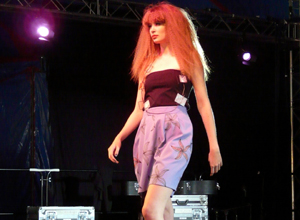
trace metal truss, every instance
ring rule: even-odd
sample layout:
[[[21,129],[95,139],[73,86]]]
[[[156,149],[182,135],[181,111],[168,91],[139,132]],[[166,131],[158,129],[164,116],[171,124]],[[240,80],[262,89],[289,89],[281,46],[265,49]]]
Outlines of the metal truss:
[[[147,4],[140,3],[114,0],[101,1],[103,0],[0,0],[0,9],[17,10],[45,10],[49,11],[54,14],[66,16],[73,19],[77,19],[101,21],[109,21],[138,23],[140,22],[143,14],[143,11]]]
[[[124,25],[140,24],[146,4],[141,3],[116,0],[33,0],[0,0],[0,10],[33,10],[37,11],[42,10],[46,10],[52,13],[52,14],[66,16],[72,19],[79,19],[100,22],[116,22]],[[234,14],[226,14],[210,10],[191,10],[187,8],[186,9],[199,29],[212,32],[210,33],[219,34],[249,35],[252,37],[263,39],[267,41],[277,40],[278,38],[287,40],[298,41],[298,38],[296,39],[289,37],[294,35],[288,35],[288,28],[293,29],[286,23],[280,24],[276,21],[238,16]]]
[[[200,27],[200,28],[219,31],[225,32],[245,34],[256,35],[262,37],[278,37],[278,24],[274,21],[269,21],[262,19],[256,18],[244,17],[233,14],[226,14],[214,11],[210,10],[212,9],[198,11],[186,9],[192,17],[196,25]]]

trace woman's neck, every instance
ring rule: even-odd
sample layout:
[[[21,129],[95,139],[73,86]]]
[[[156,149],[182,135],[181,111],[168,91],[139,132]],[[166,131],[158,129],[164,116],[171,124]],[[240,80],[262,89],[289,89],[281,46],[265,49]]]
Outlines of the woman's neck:
[[[168,55],[172,55],[172,52],[169,44],[160,44],[160,52],[159,56]]]

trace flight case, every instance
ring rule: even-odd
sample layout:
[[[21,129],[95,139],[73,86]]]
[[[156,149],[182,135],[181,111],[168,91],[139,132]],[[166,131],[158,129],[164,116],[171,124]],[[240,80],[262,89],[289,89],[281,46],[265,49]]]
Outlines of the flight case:
[[[27,207],[27,220],[80,220],[95,220],[95,211],[94,207],[75,206],[73,207],[51,206],[32,206]]]
[[[172,200],[171,198],[174,211],[174,220],[208,220],[208,196],[206,195],[173,195]]]

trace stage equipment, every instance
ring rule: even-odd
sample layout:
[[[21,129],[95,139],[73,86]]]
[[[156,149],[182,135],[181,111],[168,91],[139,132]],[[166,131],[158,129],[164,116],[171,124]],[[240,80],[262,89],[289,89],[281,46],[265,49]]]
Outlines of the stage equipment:
[[[42,23],[36,27],[36,33],[39,40],[48,41],[49,41],[50,38],[53,38],[54,34],[54,32],[52,31],[47,23]]]
[[[217,190],[221,189],[220,188],[219,184],[214,180],[203,180],[197,181],[199,180],[194,180],[192,181],[180,181],[180,183],[179,183],[176,191],[175,194],[180,195],[213,195],[217,194]]]
[[[216,195],[220,187],[218,183],[214,180],[194,180],[192,181],[180,181],[176,191],[172,198],[172,203],[174,211],[174,220],[179,220],[183,219],[190,220],[209,220],[209,204],[208,199],[209,201],[208,195]]]
[[[51,182],[51,173],[54,172],[60,172],[60,169],[46,169],[30,168],[29,171],[32,172],[36,172],[40,173],[41,189],[41,206],[43,206],[44,198],[44,191],[43,193],[44,186],[44,182],[46,182],[46,206],[48,206],[48,196],[49,186],[49,182]],[[46,174],[46,178],[44,178],[44,174]]]
[[[174,194],[171,199],[174,211],[174,220],[209,220],[209,205],[208,200],[209,195],[215,195],[220,188],[218,183],[213,180],[202,180],[198,181],[195,180],[191,181],[180,181],[180,182]],[[133,181],[128,181],[120,185],[119,191],[123,192],[127,195],[132,196],[137,196],[139,187],[137,182]]]
[[[257,58],[255,54],[252,53],[254,52],[250,52],[252,51],[242,49],[239,55],[238,54],[240,61],[241,59],[242,64],[246,65],[250,65],[252,63],[256,62]]]
[[[44,26],[42,26],[37,29],[38,34],[42,37],[47,37],[48,36],[50,32],[48,28]]]
[[[42,25],[37,28],[37,33],[39,37],[37,38],[40,40],[47,41],[54,36],[54,32],[53,31],[49,29],[49,27]]]
[[[181,219],[190,220],[207,220],[209,219],[208,208],[208,195],[175,195],[171,198],[174,211],[174,220],[183,220]]]
[[[138,192],[138,190],[139,186],[137,182],[133,181],[126,181],[125,186],[125,194],[129,196],[134,196],[139,195]]]
[[[251,53],[247,52],[246,51],[243,55],[243,60],[246,61],[250,61],[251,59]]]
[[[177,195],[216,195],[218,190],[220,189],[220,187],[218,183],[214,180],[193,180],[191,181],[180,181],[176,190],[174,194]],[[115,195],[117,195],[138,196],[138,189],[139,187],[138,182],[134,181],[122,181],[114,186],[113,190]]]
[[[27,207],[27,220],[94,220],[95,218],[95,211],[94,207],[83,206],[65,207],[52,206],[30,207],[31,206]]]
[[[47,0],[42,1],[42,5],[36,3],[36,1],[26,1],[26,5],[21,1],[6,1],[0,4],[0,9],[5,10],[26,10],[30,11],[35,10],[40,10],[40,5],[44,9],[42,10],[53,13],[54,16],[63,16],[70,19],[77,20],[81,20],[91,22],[106,22],[121,24],[126,26],[133,25],[140,25],[141,20],[145,7],[149,6],[147,4],[139,2],[118,0],[100,1],[89,1],[81,0],[71,1],[67,4],[61,0]],[[286,35],[290,24],[281,25],[273,19],[262,19],[255,17],[240,16],[236,14],[215,12],[213,9],[195,10],[184,8],[187,10],[193,21],[199,29],[199,34],[209,34],[208,36],[214,35],[225,36],[231,35],[239,38],[240,36],[245,34],[251,38],[251,40],[259,40],[265,42],[277,43],[279,38],[281,40],[294,42],[296,47],[298,45],[298,38],[288,38]]]
[[[55,23],[54,19],[52,15],[49,11],[41,10],[39,11],[33,11],[29,13],[26,14],[23,20],[24,31],[25,31],[28,36],[34,40],[38,40],[36,39],[47,41],[54,37]]]

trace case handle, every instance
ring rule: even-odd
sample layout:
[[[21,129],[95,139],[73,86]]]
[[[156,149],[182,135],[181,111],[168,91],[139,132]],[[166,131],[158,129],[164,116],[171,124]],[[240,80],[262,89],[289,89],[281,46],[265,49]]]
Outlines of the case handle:
[[[189,200],[182,201],[176,200],[177,205],[182,206],[186,206],[187,205]]]

